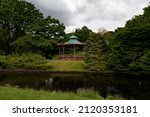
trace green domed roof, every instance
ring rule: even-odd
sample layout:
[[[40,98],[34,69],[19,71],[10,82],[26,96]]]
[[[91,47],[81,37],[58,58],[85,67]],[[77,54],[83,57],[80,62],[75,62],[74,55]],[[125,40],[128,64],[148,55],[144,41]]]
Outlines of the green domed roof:
[[[83,45],[83,43],[82,43],[77,40],[79,38],[77,37],[73,35],[74,36],[70,36],[69,39],[69,41],[65,42],[64,45]]]
[[[73,35],[68,38],[70,39],[78,39],[78,37],[74,35]]]

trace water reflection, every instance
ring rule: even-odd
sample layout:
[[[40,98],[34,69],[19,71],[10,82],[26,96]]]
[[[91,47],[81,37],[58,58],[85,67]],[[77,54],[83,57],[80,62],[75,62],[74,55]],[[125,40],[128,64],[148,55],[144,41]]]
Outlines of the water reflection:
[[[12,86],[22,88],[32,88],[38,90],[42,89],[50,91],[71,91],[75,92],[79,89],[84,89],[91,88],[96,90],[100,93],[99,94],[105,97],[109,95],[118,95],[122,96],[127,99],[150,99],[150,91],[149,93],[150,87],[150,81],[147,76],[142,76],[138,77],[134,76],[118,75],[114,74],[75,74],[63,73],[43,74],[26,74],[20,73],[18,74],[0,74],[0,85],[7,86]]]
[[[53,84],[53,79],[51,78],[45,81],[46,88],[47,87],[52,90]]]

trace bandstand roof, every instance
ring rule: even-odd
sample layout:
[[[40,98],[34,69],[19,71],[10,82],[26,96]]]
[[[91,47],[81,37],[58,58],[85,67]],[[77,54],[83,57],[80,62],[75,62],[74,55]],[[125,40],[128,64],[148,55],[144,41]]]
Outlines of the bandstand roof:
[[[79,38],[77,37],[73,35],[74,36],[70,36],[68,41],[64,43],[60,44],[60,45],[64,46],[68,46],[75,45],[80,46],[85,45],[77,40]]]

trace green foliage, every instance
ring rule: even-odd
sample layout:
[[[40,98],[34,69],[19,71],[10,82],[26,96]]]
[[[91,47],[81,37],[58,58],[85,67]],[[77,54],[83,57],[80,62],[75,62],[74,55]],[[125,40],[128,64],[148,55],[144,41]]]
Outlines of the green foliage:
[[[56,19],[49,16],[47,18],[43,18],[43,14],[39,12],[32,3],[27,2],[23,0],[4,0],[0,2],[0,50],[0,54],[3,54],[8,55],[16,52],[20,54],[20,53],[29,52],[41,54],[47,58],[51,58],[53,53],[56,53],[56,44],[65,34],[64,29],[65,31],[65,26]]]
[[[94,91],[96,90],[90,89],[79,89],[78,91],[77,89],[77,94],[78,94],[84,97],[88,97],[92,99],[98,99],[99,98],[104,99],[104,98],[99,96],[98,92]]]
[[[103,98],[93,91],[85,90],[85,92],[84,93],[80,92],[79,92],[76,94],[72,92],[49,92],[41,90],[42,91],[37,91],[30,89],[21,89],[10,87],[0,87],[0,99],[7,100],[81,100],[98,99],[103,99]],[[90,93],[91,93],[92,93],[91,95]],[[89,97],[89,93],[90,95]]]
[[[108,45],[109,43],[109,42],[113,35],[113,32],[112,31],[109,31],[105,32],[102,36],[106,42]]]
[[[85,47],[85,63],[87,64],[87,68],[91,70],[97,71],[101,71],[106,70],[106,66],[107,50],[107,46],[105,41],[101,35],[100,34],[92,33],[87,40]]]
[[[148,7],[143,10],[145,10],[143,15],[136,16],[127,22],[124,28],[117,29],[110,43],[111,51],[108,63],[109,68],[114,70],[117,71],[121,72],[137,74],[144,73],[150,73],[150,65],[149,63],[150,59],[149,55],[150,51],[150,19],[149,15],[150,11],[149,5]]]
[[[47,18],[43,19],[38,22],[31,25],[26,29],[27,35],[16,40],[13,44],[16,48],[17,52],[21,53],[24,52],[30,52],[28,51],[35,53],[39,53],[44,56],[50,59],[51,59],[52,55],[57,53],[57,43],[61,37],[62,38],[64,36],[65,32],[64,33],[65,26],[59,22],[60,21],[54,18],[51,18],[49,15]]]
[[[0,87],[0,99],[3,100],[104,100],[104,98],[100,96],[99,96],[97,92],[90,89],[86,89],[83,91],[77,91],[77,93],[69,92],[52,92],[42,91],[44,90],[37,91],[30,89],[22,89],[10,87]],[[107,99],[112,100],[121,99],[123,98],[113,96],[109,97],[105,99],[109,100]]]
[[[46,62],[47,62],[45,58],[40,55],[28,53],[20,55],[16,55],[12,54],[14,55],[4,56],[0,56],[0,69],[19,69],[17,68],[24,69],[40,69],[40,68],[42,69],[44,64],[46,64]]]
[[[0,69],[6,69],[7,63],[7,57],[5,56],[0,56]]]
[[[66,34],[68,35],[67,38],[70,36],[74,35],[78,37],[79,39],[78,40],[82,42],[86,42],[86,41],[88,38],[90,34],[91,32],[92,34],[92,30],[85,26],[84,26],[80,29],[76,29],[76,31],[72,33]]]
[[[55,40],[51,40],[43,38],[37,37],[33,37],[28,35],[26,36],[25,36],[16,40],[16,41],[11,44],[16,48],[16,52],[18,53],[29,52],[40,54],[48,58],[51,58],[52,54],[56,52],[54,51],[57,45],[56,41]]]
[[[140,61],[139,59],[140,63],[139,66],[141,67],[142,71],[143,72],[147,74],[149,74],[150,72],[150,51],[146,52],[145,52],[143,56],[141,56]]]
[[[92,33],[92,29],[91,31],[88,27],[84,26],[79,30],[77,30],[76,29],[75,34],[79,39],[79,41],[84,42],[86,42],[87,38],[91,35],[89,34]]]
[[[8,54],[15,50],[14,49],[11,44],[13,42],[19,37],[25,35],[25,31],[26,27],[38,21],[42,18],[43,18],[42,14],[35,8],[33,4],[30,3],[23,0],[3,0],[0,4],[0,31],[3,31],[0,34],[0,41],[1,45],[0,46],[0,50],[2,50],[4,54]]]
[[[28,27],[26,31],[27,31],[27,34],[33,37],[33,36],[35,37],[39,37],[47,39],[57,39],[55,38],[59,39],[65,35],[65,31],[64,33],[65,28],[64,24],[60,23],[59,20],[56,19],[49,16],[46,18],[41,20],[36,23],[33,24]]]
[[[104,99],[109,100],[123,100],[124,98],[120,96],[115,95],[117,96],[110,96],[112,95],[108,96]]]

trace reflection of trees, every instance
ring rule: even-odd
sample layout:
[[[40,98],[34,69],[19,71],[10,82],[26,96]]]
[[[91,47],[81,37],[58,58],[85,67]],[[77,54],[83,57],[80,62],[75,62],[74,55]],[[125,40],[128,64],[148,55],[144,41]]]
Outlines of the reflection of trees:
[[[126,76],[122,75],[115,75],[107,76],[109,75],[105,75],[103,76],[98,76],[96,77],[97,81],[95,82],[95,86],[99,93],[105,97],[105,96],[110,95],[119,95],[127,99],[150,99],[147,97],[150,97],[150,93],[148,93],[150,89],[150,84],[149,80],[148,82],[144,81],[146,80],[143,76],[143,80],[141,75],[140,78],[135,76],[129,76],[131,75]]]
[[[116,75],[112,74],[64,74],[60,74],[56,73],[58,74],[50,74],[52,75],[46,74],[40,74],[42,75],[36,74],[0,74],[0,85],[10,84],[12,86],[16,86],[24,88],[24,87],[38,89],[44,89],[52,91],[71,91],[76,92],[78,88],[79,89],[89,89],[89,88],[97,90],[99,94],[105,97],[109,95],[120,95],[125,98],[128,99],[148,99],[150,98],[150,94],[149,92],[150,88],[150,84],[149,80],[144,77],[140,76],[139,78],[135,76]]]
[[[16,86],[22,88],[28,88],[39,89],[44,88],[44,84],[43,83],[45,79],[48,79],[46,78],[50,76],[47,74],[40,74],[24,73],[4,73],[6,74],[1,75],[3,74],[0,74],[1,84],[6,85],[4,84],[9,84],[11,86]]]

